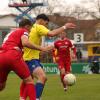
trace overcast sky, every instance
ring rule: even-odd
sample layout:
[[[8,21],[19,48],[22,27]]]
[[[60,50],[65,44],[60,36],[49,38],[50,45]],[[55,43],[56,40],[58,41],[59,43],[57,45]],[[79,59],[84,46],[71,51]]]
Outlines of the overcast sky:
[[[10,0],[0,0],[1,1],[0,4],[0,9],[2,9],[8,6],[8,1]]]
[[[10,8],[8,7],[8,3],[10,0],[0,0],[2,2],[0,3],[0,14],[6,14],[6,13],[11,13],[14,10],[14,8]],[[85,2],[85,1],[87,1],[87,0],[59,0],[59,2],[62,2],[65,6],[67,2],[67,4],[71,5],[72,7],[74,4],[78,4],[81,5],[82,3],[80,3],[81,1]],[[12,0],[12,1],[17,1],[18,2],[19,0]],[[53,2],[54,0],[48,0]],[[33,2],[34,0],[32,0]],[[21,0],[20,0],[21,1]],[[89,1],[89,0],[88,1]]]
[[[0,3],[0,9],[2,9],[8,6],[8,3],[10,0],[0,0],[0,1],[3,1]],[[66,2],[70,4],[78,4],[79,2],[83,0],[64,0]],[[15,0],[15,1],[18,1],[18,0]],[[14,1],[14,0],[13,1]],[[62,1],[63,1],[63,0]]]

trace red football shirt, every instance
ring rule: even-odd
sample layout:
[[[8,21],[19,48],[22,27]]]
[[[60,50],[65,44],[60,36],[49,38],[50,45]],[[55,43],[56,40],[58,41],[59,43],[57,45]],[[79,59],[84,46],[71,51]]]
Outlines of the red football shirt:
[[[5,38],[3,42],[2,47],[4,49],[8,49],[6,50],[11,49],[14,47],[19,47],[21,50],[23,47],[21,41],[22,34],[23,35],[28,35],[28,33],[26,29],[19,28],[17,29],[16,30],[9,33]]]
[[[70,49],[73,48],[73,45],[70,40],[66,38],[67,39],[62,40],[59,40],[55,41],[54,46],[55,44],[55,49],[56,47],[58,51],[57,55],[60,57],[65,57],[70,58]]]

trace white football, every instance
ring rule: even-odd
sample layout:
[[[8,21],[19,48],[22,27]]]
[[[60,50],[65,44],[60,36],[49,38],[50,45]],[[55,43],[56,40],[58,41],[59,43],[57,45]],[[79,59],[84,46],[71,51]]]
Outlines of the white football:
[[[70,73],[68,75],[67,73],[64,77],[64,81],[68,84],[66,85],[71,86],[75,84],[76,82],[76,76],[74,74]]]

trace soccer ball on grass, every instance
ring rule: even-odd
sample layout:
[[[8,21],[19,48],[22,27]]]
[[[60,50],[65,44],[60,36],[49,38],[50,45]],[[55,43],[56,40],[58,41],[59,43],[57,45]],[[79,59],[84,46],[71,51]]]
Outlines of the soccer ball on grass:
[[[68,86],[71,86],[75,84],[76,82],[76,76],[74,74],[70,73],[68,75],[67,73],[64,77],[65,84],[66,82]]]

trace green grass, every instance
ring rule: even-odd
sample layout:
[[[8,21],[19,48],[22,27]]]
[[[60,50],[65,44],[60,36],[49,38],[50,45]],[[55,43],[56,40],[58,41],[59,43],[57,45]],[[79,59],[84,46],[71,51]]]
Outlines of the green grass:
[[[58,75],[48,75],[47,78],[48,76],[48,80],[47,82],[42,96],[42,100],[100,100],[100,77],[99,73],[98,75],[92,74],[94,75],[80,74],[76,74],[77,80],[76,84],[74,86],[70,87],[69,88],[67,92],[64,92],[63,89],[62,84],[61,86],[60,80]],[[0,92],[0,100],[18,100],[19,96],[19,91],[20,79],[14,74],[10,74],[7,82],[7,85],[4,91]]]

